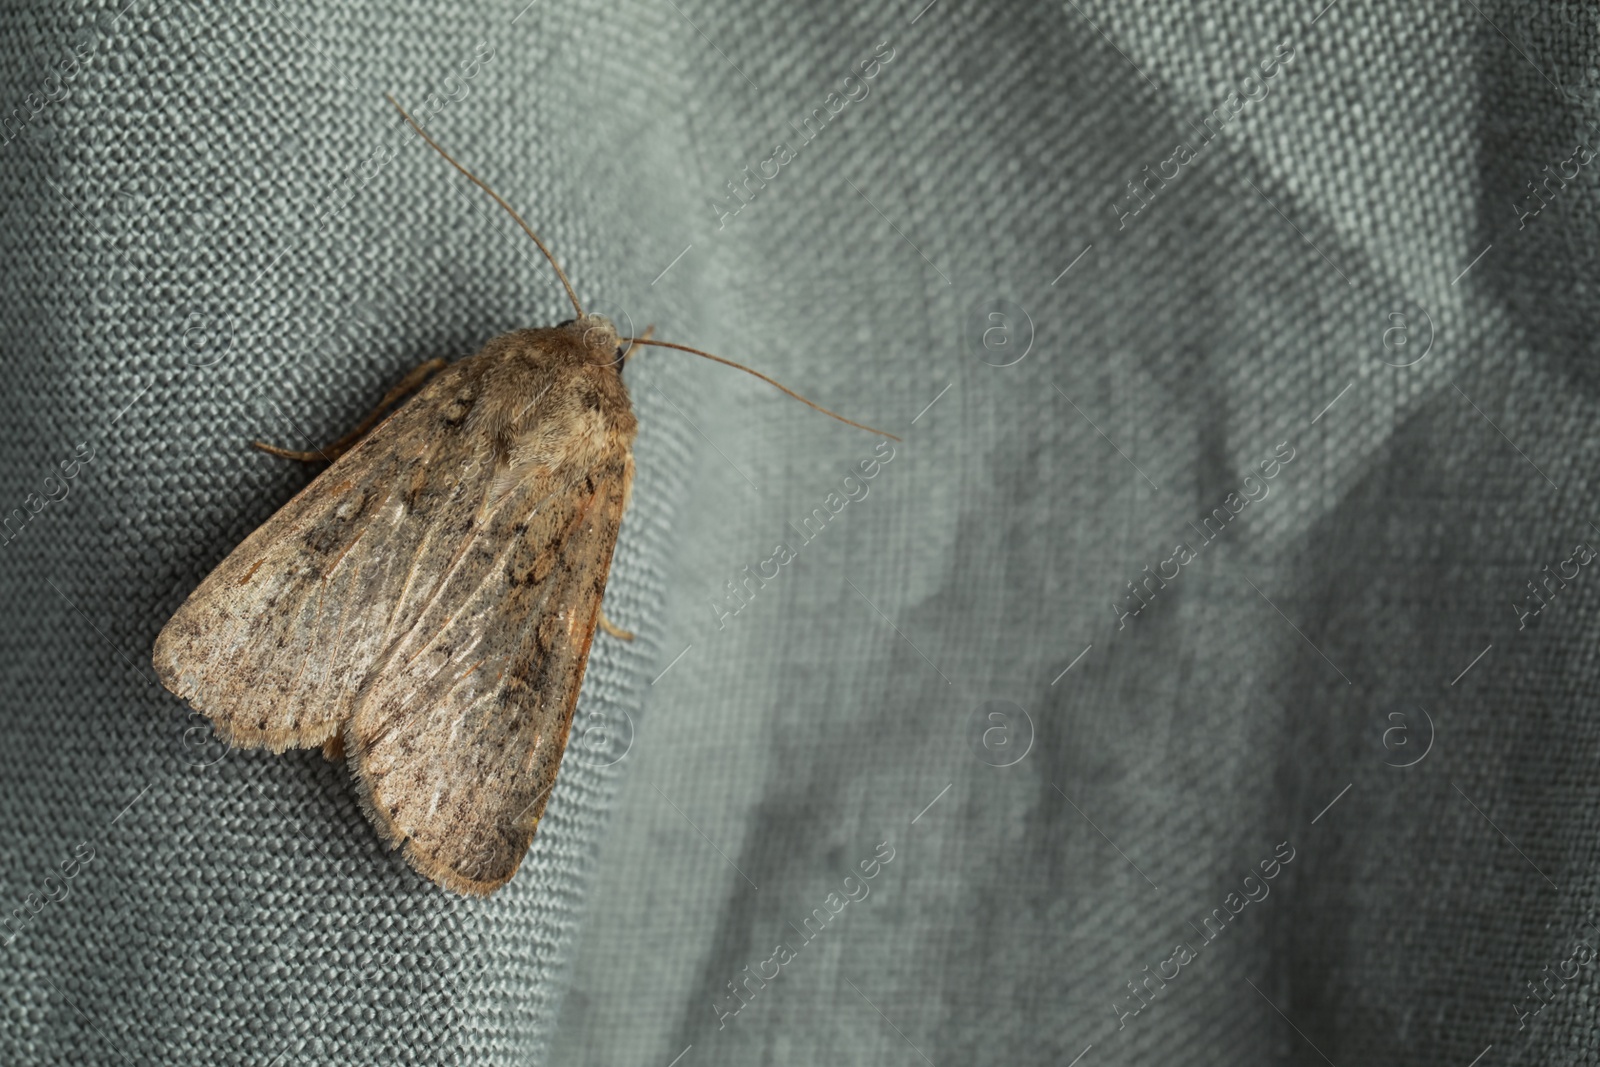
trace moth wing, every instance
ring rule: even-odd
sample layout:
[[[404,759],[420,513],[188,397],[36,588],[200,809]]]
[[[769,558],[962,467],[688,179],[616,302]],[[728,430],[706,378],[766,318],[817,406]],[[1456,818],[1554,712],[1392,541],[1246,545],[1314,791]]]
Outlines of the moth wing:
[[[424,876],[458,892],[486,896],[514,876],[535,834],[564,752],[633,473],[631,450],[618,441],[588,470],[536,473],[502,485],[431,604],[376,668],[342,736],[364,807],[380,834]]]
[[[310,747],[331,739],[351,712],[372,668],[434,594],[459,545],[451,531],[474,515],[495,474],[493,450],[463,428],[480,372],[469,359],[447,369],[247,537],[193,592],[158,635],[152,660],[163,685],[209,717],[219,734],[235,746]]]

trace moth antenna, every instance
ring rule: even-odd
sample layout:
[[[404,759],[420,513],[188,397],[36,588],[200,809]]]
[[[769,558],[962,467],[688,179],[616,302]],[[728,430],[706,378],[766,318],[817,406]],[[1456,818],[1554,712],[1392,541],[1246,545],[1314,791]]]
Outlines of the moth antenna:
[[[825,408],[760,372],[738,363],[689,346],[651,339],[646,336],[634,338],[622,338],[621,341],[634,345],[642,344],[684,351],[745,372],[775,387],[789,396],[834,419],[851,426],[898,441],[902,440],[895,435],[854,421]]]
[[[405,120],[427,143],[456,169],[486,193],[513,218],[522,229],[535,243],[554,269],[579,317],[583,318],[584,314],[573,288],[555,257],[517,211],[513,208],[488,185],[455,159],[430,136],[395,99],[391,94],[385,94],[386,99],[396,108]]]

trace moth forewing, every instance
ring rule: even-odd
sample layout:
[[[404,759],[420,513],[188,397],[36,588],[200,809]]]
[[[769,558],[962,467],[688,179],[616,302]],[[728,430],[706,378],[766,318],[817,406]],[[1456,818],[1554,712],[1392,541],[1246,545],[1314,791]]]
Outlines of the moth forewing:
[[[610,419],[610,430],[579,447],[514,434],[508,455],[523,455],[515,486],[490,507],[477,535],[424,613],[375,671],[346,733],[359,786],[370,814],[387,839],[406,843],[407,858],[423,873],[457,890],[486,893],[511,877],[528,846],[559,767],[578,697],[631,476],[632,418]],[[570,389],[557,382],[547,418],[558,422],[579,418],[595,398],[584,383]],[[434,752],[432,761],[413,760],[413,752]]]
[[[159,634],[154,653],[155,668],[166,687],[209,716],[223,738],[240,747],[310,747],[335,737],[395,623],[394,608],[410,599],[405,585],[436,562],[439,547],[428,539],[427,524],[406,520],[432,510],[448,479],[470,482],[474,475],[458,435],[433,433],[438,411],[472,389],[469,361],[450,369],[303,490],[243,542],[199,586]],[[408,472],[432,466],[439,472],[427,492],[419,491]],[[424,454],[405,454],[407,442],[420,442]],[[369,551],[350,557],[357,544]]]

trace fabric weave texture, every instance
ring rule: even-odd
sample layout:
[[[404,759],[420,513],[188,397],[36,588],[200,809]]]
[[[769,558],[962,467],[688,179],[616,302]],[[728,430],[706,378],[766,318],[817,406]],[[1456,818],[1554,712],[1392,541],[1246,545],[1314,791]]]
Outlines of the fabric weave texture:
[[[467,1064],[1030,1063],[1597,1064],[1597,673],[1596,340],[1600,10],[1582,3],[1305,3],[793,6],[773,2],[324,6],[261,0],[221,8],[179,3],[13,5],[0,15],[0,310],[7,377],[0,432],[0,551],[4,685],[0,786],[0,1059],[7,1063]],[[151,640],[198,579],[314,473],[248,448],[255,437],[303,448],[338,438],[410,366],[571,314],[548,264],[495,206],[395,124],[390,91],[539,229],[591,310],[755,366],[899,443],[836,424],[736,372],[661,350],[630,362],[639,471],[605,604],[638,641],[597,640],[560,784],[521,874],[490,901],[445,895],[384,849],[356,807],[344,770],[314,753],[227,753],[150,672]]]

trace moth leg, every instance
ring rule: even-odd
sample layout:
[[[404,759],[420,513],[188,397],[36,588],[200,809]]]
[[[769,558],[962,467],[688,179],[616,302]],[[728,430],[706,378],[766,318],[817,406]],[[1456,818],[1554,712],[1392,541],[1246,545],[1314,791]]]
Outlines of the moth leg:
[[[635,637],[634,633],[618,627],[607,618],[602,607],[599,619],[600,627],[607,633],[614,637],[627,641],[632,641]]]
[[[350,449],[387,414],[390,408],[401,399],[419,388],[435,373],[447,366],[448,361],[438,357],[416,367],[383,397],[381,401],[355,429],[334,443],[322,449],[307,451],[290,450],[256,441],[252,442],[253,446],[270,454],[303,462],[333,462]]]

